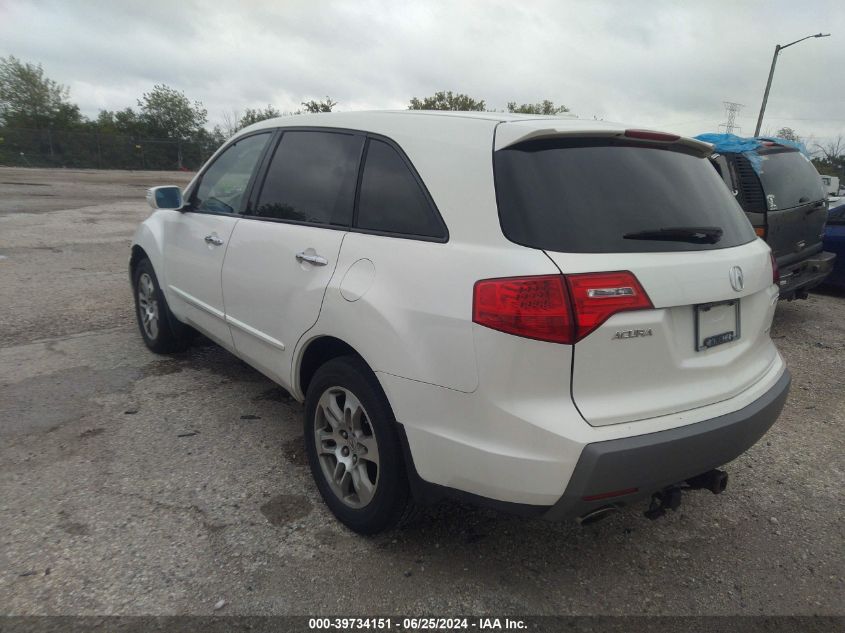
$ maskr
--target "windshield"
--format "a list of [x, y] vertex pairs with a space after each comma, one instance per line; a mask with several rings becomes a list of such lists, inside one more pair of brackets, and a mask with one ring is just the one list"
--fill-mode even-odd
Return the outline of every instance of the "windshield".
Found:
[[761, 159], [759, 176], [764, 190], [768, 210], [786, 209], [825, 199], [826, 195], [820, 176], [810, 161], [803, 154], [796, 150], [761, 150], [757, 152]]
[[[526, 142], [494, 152], [494, 165], [500, 221], [505, 236], [516, 243], [552, 251], [590, 253], [689, 251], [732, 247], [752, 241], [756, 236], [744, 213], [708, 160], [678, 151], [611, 140], [589, 139], [551, 139]], [[700, 227], [722, 230], [718, 239], [689, 240], [684, 237]]]

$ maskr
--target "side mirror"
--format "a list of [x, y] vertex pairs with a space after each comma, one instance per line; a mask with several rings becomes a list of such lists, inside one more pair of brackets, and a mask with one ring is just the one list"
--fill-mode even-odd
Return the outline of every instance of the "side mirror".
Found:
[[154, 209], [181, 209], [183, 206], [183, 198], [181, 188], [177, 186], [161, 186], [151, 188], [147, 190], [146, 199], [149, 205]]

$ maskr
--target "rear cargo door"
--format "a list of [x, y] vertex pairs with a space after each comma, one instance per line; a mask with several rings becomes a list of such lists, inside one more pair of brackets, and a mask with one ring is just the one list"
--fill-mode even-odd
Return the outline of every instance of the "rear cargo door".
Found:
[[759, 178], [762, 185], [766, 208], [767, 240], [780, 264], [787, 265], [821, 251], [823, 234], [827, 211], [825, 191], [818, 173], [813, 165], [802, 153], [792, 148], [765, 148], [757, 151], [760, 158]]
[[[571, 384], [566, 385], [583, 417], [594, 426], [636, 421], [690, 409], [728, 399], [757, 382], [778, 359], [768, 333], [779, 290], [773, 283], [769, 248], [755, 234], [744, 213], [707, 160], [677, 148], [604, 139], [571, 139], [561, 138], [516, 144], [495, 152], [496, 184], [502, 230], [511, 241], [543, 249], [567, 278], [574, 313], [579, 296], [593, 296], [593, 304], [616, 301], [611, 293], [646, 292], [652, 307], [614, 313], [575, 342]], [[642, 288], [626, 282], [610, 290], [602, 280], [590, 287], [597, 273], [629, 271]]]

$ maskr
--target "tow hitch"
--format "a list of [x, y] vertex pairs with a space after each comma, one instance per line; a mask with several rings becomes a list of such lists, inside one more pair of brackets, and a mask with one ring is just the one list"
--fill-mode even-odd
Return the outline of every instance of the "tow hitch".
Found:
[[702, 489], [710, 490], [714, 494], [720, 494], [726, 490], [729, 475], [724, 471], [716, 469], [707, 472], [689, 479], [679, 485], [670, 486], [653, 494], [649, 508], [643, 514], [649, 519], [654, 520], [666, 514], [667, 509], [677, 510], [681, 503], [683, 489], [697, 490]]
[[680, 506], [682, 494], [680, 486], [671, 486], [653, 494], [649, 508], [644, 513], [647, 519], [654, 520], [661, 517], [666, 514], [667, 508], [674, 511]]

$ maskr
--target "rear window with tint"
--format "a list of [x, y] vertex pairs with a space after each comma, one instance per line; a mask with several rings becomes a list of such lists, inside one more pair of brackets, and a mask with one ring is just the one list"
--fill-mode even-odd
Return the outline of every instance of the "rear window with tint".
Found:
[[[494, 152], [494, 168], [501, 226], [506, 237], [517, 243], [550, 251], [592, 253], [692, 251], [732, 247], [753, 241], [756, 236], [744, 213], [708, 160], [677, 151], [610, 140], [574, 140], [550, 139], [526, 142]], [[716, 244], [653, 240], [625, 239], [626, 234], [680, 227], [718, 227], [724, 232]]]
[[768, 210], [786, 209], [825, 199], [826, 195], [820, 176], [810, 161], [799, 151], [761, 150], [757, 152], [761, 159], [759, 176], [765, 193]]

